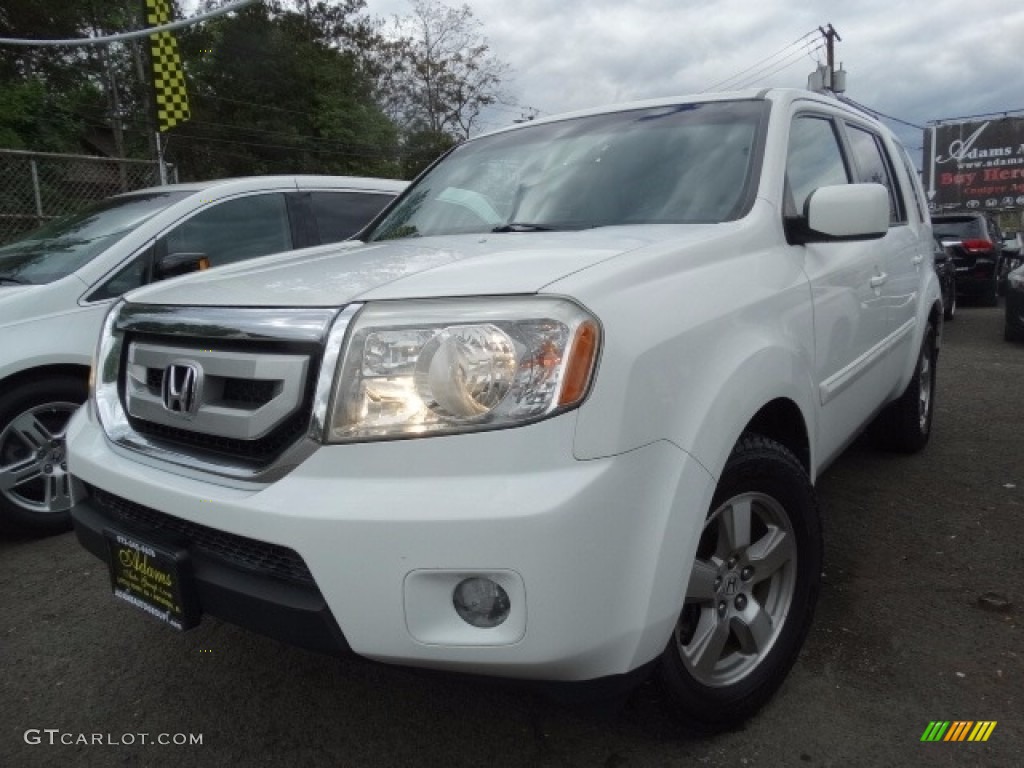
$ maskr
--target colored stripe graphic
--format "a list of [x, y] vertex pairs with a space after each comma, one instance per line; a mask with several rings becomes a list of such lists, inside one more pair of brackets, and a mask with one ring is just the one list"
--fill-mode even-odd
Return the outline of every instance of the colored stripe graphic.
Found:
[[920, 742], [962, 742], [966, 741], [975, 742], [983, 742], [988, 741], [998, 721], [930, 721], [920, 738]]
[[949, 721], [931, 721], [921, 737], [921, 741], [925, 742], [940, 741], [950, 725]]
[[973, 725], [973, 721], [954, 721], [944, 740], [945, 741], [962, 741], [966, 736], [970, 727]]
[[968, 739], [970, 741], [987, 741], [996, 725], [996, 721], [979, 721], [970, 735]]

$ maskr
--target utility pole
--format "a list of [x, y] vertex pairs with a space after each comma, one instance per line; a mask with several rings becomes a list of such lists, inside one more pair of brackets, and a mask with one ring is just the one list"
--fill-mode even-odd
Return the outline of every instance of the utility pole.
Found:
[[834, 50], [834, 42], [842, 40], [837, 32], [829, 22], [826, 28], [818, 27], [826, 42], [826, 63], [828, 70], [828, 87], [832, 88], [832, 76], [835, 71]]
[[835, 64], [835, 41], [841, 41], [841, 37], [831, 24], [827, 24], [825, 28], [819, 26], [819, 30], [826, 43], [827, 65], [819, 64], [816, 70], [808, 76], [808, 90], [819, 93], [825, 93], [830, 92], [835, 95], [839, 95], [846, 91], [846, 71], [841, 68], [836, 71]]

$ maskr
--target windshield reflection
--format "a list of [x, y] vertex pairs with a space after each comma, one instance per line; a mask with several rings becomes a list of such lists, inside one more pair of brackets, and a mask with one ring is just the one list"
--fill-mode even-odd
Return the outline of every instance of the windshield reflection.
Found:
[[0, 285], [49, 283], [73, 273], [155, 214], [191, 193], [183, 191], [159, 191], [124, 196], [108, 199], [76, 213], [60, 218], [24, 235], [21, 239], [0, 248]]
[[637, 224], [716, 223], [744, 216], [752, 201], [750, 190], [765, 104], [754, 100], [661, 106], [576, 118], [529, 126], [472, 140], [456, 148], [414, 185], [395, 208], [367, 236], [368, 241], [466, 233], [525, 233]]

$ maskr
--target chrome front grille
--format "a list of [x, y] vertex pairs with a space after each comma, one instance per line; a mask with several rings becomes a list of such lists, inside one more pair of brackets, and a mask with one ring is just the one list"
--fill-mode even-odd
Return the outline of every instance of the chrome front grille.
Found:
[[[255, 440], [267, 435], [298, 410], [303, 401], [315, 350], [299, 353], [273, 352], [257, 344], [238, 350], [225, 349], [216, 342], [206, 342], [201, 349], [193, 345], [133, 338], [128, 342], [124, 381], [125, 409], [130, 419], [175, 429], [241, 440]], [[186, 407], [175, 408], [168, 394], [176, 389], [168, 384], [174, 368], [193, 371], [189, 390], [177, 396]], [[263, 403], [233, 399], [231, 394], [261, 391], [271, 396]], [[152, 386], [159, 377], [160, 387]]]
[[188, 475], [212, 473], [245, 484], [271, 482], [290, 471], [313, 452], [321, 439], [337, 355], [349, 319], [359, 310], [356, 305], [340, 309], [277, 309], [149, 306], [123, 302], [106, 321], [99, 356], [94, 404], [106, 434], [115, 444], [158, 461], [178, 465], [178, 471]]
[[[128, 335], [120, 380], [124, 408], [129, 424], [137, 433], [180, 449], [231, 459], [247, 467], [261, 467], [272, 462], [309, 430], [312, 392], [319, 359], [319, 346], [306, 344], [275, 345], [204, 340], [200, 343], [164, 339], [148, 334], [144, 336]], [[190, 391], [178, 395], [179, 402], [189, 407], [171, 407], [169, 379], [173, 367], [193, 369]]]

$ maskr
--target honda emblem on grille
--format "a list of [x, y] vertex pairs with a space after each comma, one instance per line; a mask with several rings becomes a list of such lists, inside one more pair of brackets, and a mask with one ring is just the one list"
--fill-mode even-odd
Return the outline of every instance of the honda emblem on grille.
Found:
[[194, 417], [200, 401], [201, 387], [203, 375], [200, 367], [197, 363], [182, 361], [170, 364], [165, 368], [162, 385], [162, 401], [165, 409], [170, 412], [188, 418]]

